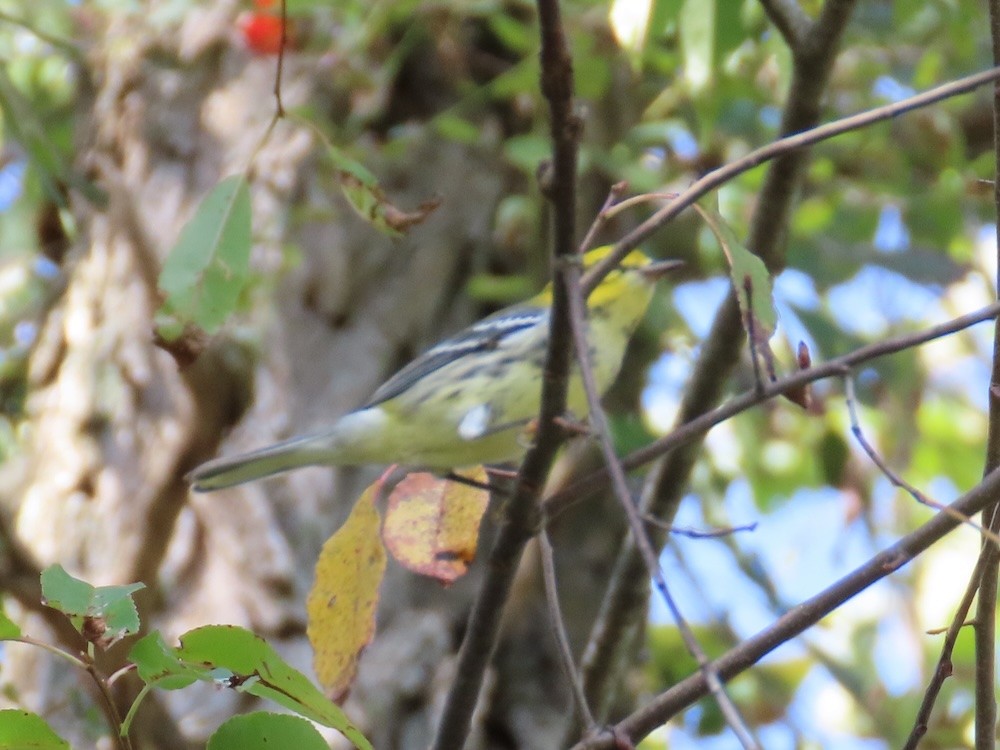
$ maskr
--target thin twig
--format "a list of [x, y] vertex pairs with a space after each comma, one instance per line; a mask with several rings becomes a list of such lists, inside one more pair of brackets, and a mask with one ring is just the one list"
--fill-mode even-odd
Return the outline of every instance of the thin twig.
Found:
[[[851, 666], [829, 653], [803, 633], [798, 638], [811, 657], [826, 670], [829, 674], [855, 701], [857, 707], [867, 715], [876, 729], [888, 733], [887, 720], [878, 711], [874, 710], [870, 700], [870, 691], [857, 676]], [[728, 549], [741, 573], [761, 590], [774, 616], [783, 615], [792, 608], [779, 593], [773, 581], [766, 571], [766, 567], [757, 554], [750, 553], [738, 546], [733, 537], [724, 537], [721, 542]], [[678, 558], [684, 565], [684, 558], [678, 554]]]
[[[787, 392], [819, 380], [844, 375], [854, 367], [874, 359], [896, 353], [957, 332], [976, 324], [996, 318], [1000, 311], [1000, 302], [996, 302], [977, 311], [924, 330], [867, 345], [822, 364], [794, 372], [773, 382], [766, 383], [762, 393], [753, 389], [731, 399], [721, 406], [679, 426], [669, 434], [634, 452], [622, 459], [622, 466], [628, 470], [636, 468], [697, 438], [715, 426], [750, 408]], [[600, 469], [576, 481], [545, 499], [545, 513], [553, 517], [592, 492], [607, 486], [608, 478], [606, 469]]]
[[276, 118], [282, 118], [286, 115], [282, 99], [282, 81], [284, 58], [285, 52], [287, 45], [287, 28], [288, 24], [287, 11], [287, 0], [281, 0], [280, 5], [280, 40], [276, 68], [275, 80], [273, 92], [276, 102]]
[[[639, 553], [629, 537], [620, 550], [585, 651], [584, 673], [587, 696], [606, 696], [611, 692], [607, 687], [620, 681], [620, 670], [613, 664], [617, 645], [634, 627], [631, 623], [642, 617], [648, 606], [647, 582]], [[819, 124], [821, 108], [840, 38], [849, 21], [855, 0], [825, 0], [816, 24], [810, 28], [808, 37], [794, 57], [794, 65], [781, 120], [780, 135], [802, 133]], [[743, 339], [737, 297], [731, 292], [717, 313], [691, 374], [676, 421], [682, 425], [715, 407], [722, 400]], [[782, 250], [792, 203], [805, 174], [806, 150], [782, 154], [770, 164], [760, 189], [744, 243], [773, 270], [782, 266]], [[648, 475], [643, 493], [643, 509], [661, 518], [672, 519], [684, 495], [684, 488], [696, 462], [701, 435], [655, 464]]]
[[561, 665], [568, 681], [577, 711], [588, 730], [595, 726], [595, 721], [584, 693], [574, 661], [560, 606], [554, 561], [554, 551], [545, 525], [542, 525], [537, 536], [539, 547], [546, 602], [551, 627], [557, 642]]
[[696, 539], [718, 538], [732, 535], [741, 532], [754, 532], [758, 526], [757, 522], [730, 527], [706, 530], [701, 530], [690, 528], [678, 527], [647, 514], [643, 513], [641, 517], [645, 522], [658, 527], [670, 533]]
[[[996, 606], [1000, 555], [994, 546], [984, 545], [980, 551], [981, 568], [974, 631], [975, 657], [975, 748], [979, 750], [995, 747], [997, 718], [996, 697]], [[1000, 360], [1000, 325], [994, 328], [994, 342], [988, 400], [989, 407], [985, 467], [986, 472], [1000, 466]], [[1000, 65], [1000, 0], [988, 0], [993, 65]], [[1000, 93], [994, 88], [992, 102], [994, 141], [994, 175], [1000, 174]], [[993, 531], [1000, 530], [1000, 509], [995, 503], [992, 508], [983, 510], [982, 524]], [[1000, 242], [1000, 183], [994, 182], [995, 235]], [[995, 281], [1000, 294], [1000, 266]]]
[[[872, 557], [862, 565], [816, 595], [786, 613], [769, 626], [714, 661], [718, 674], [724, 679], [731, 679], [752, 666], [769, 653], [817, 623], [857, 594], [901, 568], [960, 525], [950, 513], [939, 513], [919, 528]], [[683, 680], [662, 693], [614, 727], [617, 735], [635, 743], [659, 726], [710, 693], [703, 674], [699, 672]], [[1000, 470], [995, 470], [949, 506], [963, 516], [971, 516], [994, 502], [1000, 489]], [[579, 742], [572, 750], [612, 750], [616, 746], [608, 735]]]
[[737, 708], [726, 692], [722, 682], [670, 593], [659, 564], [658, 556], [650, 541], [639, 512], [628, 488], [624, 470], [615, 452], [609, 425], [601, 403], [588, 352], [586, 325], [586, 307], [580, 283], [580, 267], [566, 267], [564, 273], [569, 295], [572, 331], [580, 374], [587, 398], [591, 426], [598, 439], [615, 494], [626, 515], [633, 539], [644, 561], [647, 571], [673, 618], [688, 651], [695, 658], [728, 725], [744, 748], [755, 749], [760, 747], [750, 732]]
[[953, 666], [951, 657], [961, 629], [965, 626], [968, 614], [979, 587], [983, 568], [986, 560], [984, 556], [980, 555], [958, 607], [946, 632], [940, 655], [931, 679], [926, 689], [919, 709], [914, 720], [914, 725], [902, 750], [916, 750], [918, 743], [927, 732], [933, 707], [946, 679], [952, 674]]
[[103, 701], [109, 720], [113, 725], [112, 734], [117, 745], [122, 750], [132, 750], [132, 742], [128, 733], [122, 734], [122, 716], [106, 681], [104, 677], [92, 659], [88, 659], [85, 666], [85, 670], [95, 685]]
[[122, 718], [115, 701], [110, 691], [110, 683], [97, 668], [93, 659], [89, 654], [78, 650], [74, 653], [67, 649], [27, 636], [7, 639], [12, 642], [18, 642], [36, 647], [65, 660], [89, 675], [95, 686], [100, 699], [100, 705], [110, 729], [110, 733], [120, 750], [131, 750], [132, 746], [130, 736], [121, 734]]
[[951, 82], [914, 96], [779, 139], [751, 152], [744, 157], [710, 172], [696, 181], [666, 206], [659, 210], [615, 244], [614, 251], [588, 271], [582, 282], [585, 292], [589, 293], [609, 271], [617, 265], [625, 255], [703, 196], [739, 175], [775, 158], [807, 147], [839, 135], [871, 125], [970, 91], [989, 82], [1000, 79], [1000, 66]]
[[627, 188], [627, 183], [623, 181], [612, 185], [603, 205], [588, 230], [582, 242], [578, 251], [581, 255], [591, 248], [597, 234], [611, 218], [614, 210], [621, 204], [617, 202]]
[[[995, 545], [985, 545], [981, 548], [979, 558], [982, 562], [982, 570], [979, 583], [974, 626], [975, 662], [975, 750], [993, 750], [996, 746], [996, 691], [995, 662], [996, 614], [998, 583], [998, 565], [1000, 561], [1000, 553]], [[1000, 530], [1000, 517], [994, 500], [993, 509], [984, 509], [983, 518], [991, 531]]]
[[654, 192], [635, 195], [616, 203], [605, 211], [607, 219], [613, 218], [619, 214], [635, 206], [650, 202], [671, 200], [677, 198], [679, 194], [675, 192]]
[[[845, 398], [848, 409], [851, 431], [865, 453], [893, 486], [906, 492], [919, 503], [940, 512], [952, 512], [947, 506], [931, 498], [898, 475], [888, 465], [866, 438], [861, 428], [856, 406], [857, 402], [853, 378], [848, 375], [844, 377]], [[1000, 545], [1000, 536], [977, 523], [969, 517], [956, 517], [956, 520], [969, 526], [996, 545]]]

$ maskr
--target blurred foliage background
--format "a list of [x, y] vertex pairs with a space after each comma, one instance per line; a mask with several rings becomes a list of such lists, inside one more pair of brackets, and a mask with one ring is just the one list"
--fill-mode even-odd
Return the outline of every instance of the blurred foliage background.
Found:
[[[391, 200], [408, 179], [393, 169], [429, 140], [457, 144], [496, 166], [493, 175], [451, 170], [436, 176], [460, 195], [464, 180], [495, 181], [499, 197], [457, 291], [477, 314], [522, 297], [545, 277], [548, 228], [535, 172], [549, 150], [545, 106], [540, 94], [534, 5], [518, 0], [401, 0], [390, 2], [289, 0], [289, 66], [313, 72], [312, 90], [289, 109], [323, 133], [337, 151], [371, 169]], [[987, 87], [979, 91], [815, 146], [784, 235], [787, 262], [776, 278], [781, 362], [791, 370], [795, 344], [806, 341], [814, 362], [975, 309], [994, 299], [993, 128]], [[108, 32], [119, 25], [143, 33], [144, 65], [173, 67], [183, 88], [187, 67], [207, 55], [227, 56], [222, 78], [245, 65], [263, 70], [256, 108], [270, 113], [268, 18], [277, 8], [266, 3], [114, 0], [0, 0], [0, 458], [13, 465], [33, 432], [28, 365], [48, 318], [59, 304], [88, 230], [78, 208], [102, 212], [108, 195], [81, 145], [101, 77], [113, 74], [123, 39]], [[676, 524], [719, 528], [754, 522], [757, 529], [716, 539], [671, 538], [662, 560], [681, 604], [711, 653], [733, 645], [929, 517], [932, 512], [890, 485], [853, 442], [841, 383], [817, 386], [823, 413], [809, 414], [775, 400], [712, 430]], [[573, 0], [563, 4], [585, 128], [580, 159], [581, 230], [590, 223], [612, 184], [626, 180], [630, 192], [669, 192], [777, 137], [793, 62], [787, 46], [756, 0]], [[980, 546], [975, 532], [962, 528], [909, 567], [871, 590], [733, 683], [733, 694], [768, 748], [888, 748], [902, 745], [939, 652], [941, 638], [926, 631], [946, 626]], [[855, 375], [864, 433], [895, 470], [942, 503], [975, 484], [983, 471], [991, 333], [982, 327], [877, 362]], [[947, 0], [869, 0], [859, 3], [844, 36], [823, 105], [823, 121], [862, 111], [989, 66], [990, 53], [985, 4]], [[681, 279], [646, 326], [648, 367], [641, 368], [644, 413], [616, 415], [621, 445], [633, 447], [670, 428], [690, 366], [728, 287], [723, 256], [710, 232], [688, 214], [649, 241], [649, 252], [687, 260]], [[280, 259], [255, 271], [230, 332], [258, 317], [305, 252], [293, 237], [304, 226], [343, 219], [342, 172], [314, 146], [315, 179], [276, 211], [268, 239]], [[973, 651], [964, 634], [924, 748], [955, 748], [971, 742]], [[644, 655], [631, 684], [637, 694], [654, 693], [694, 670], [668, 617], [654, 605]], [[642, 747], [732, 747], [713, 704], [706, 700]], [[733, 180], [718, 193], [721, 211], [742, 237], [765, 173], [763, 165]], [[611, 222], [602, 239], [616, 239], [656, 207], [649, 204]], [[209, 16], [210, 44], [198, 39], [189, 21], [196, 11]], [[753, 385], [748, 360], [733, 379], [732, 391]], [[803, 12], [815, 18], [823, 3], [799, 0]], [[22, 498], [8, 495], [4, 511], [16, 516]], [[198, 51], [178, 55], [175, 37]], [[268, 166], [255, 164], [250, 188]]]

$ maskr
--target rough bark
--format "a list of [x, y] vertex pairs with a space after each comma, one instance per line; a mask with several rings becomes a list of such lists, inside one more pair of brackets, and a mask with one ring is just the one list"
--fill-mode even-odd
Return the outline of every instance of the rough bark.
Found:
[[[255, 159], [252, 174], [256, 283], [248, 311], [216, 337], [196, 364], [184, 370], [152, 341], [158, 267], [199, 200], [220, 178], [244, 170], [272, 113], [273, 59], [253, 58], [230, 41], [234, 2], [193, 10], [180, 29], [156, 29], [140, 16], [118, 16], [93, 33], [77, 120], [78, 161], [110, 195], [107, 209], [74, 203], [80, 236], [65, 262], [66, 290], [51, 312], [31, 362], [30, 433], [22, 460], [3, 468], [16, 505], [16, 535], [37, 567], [56, 562], [96, 585], [143, 580], [149, 588], [139, 597], [145, 623], [170, 637], [205, 623], [237, 623], [261, 633], [308, 674], [311, 655], [304, 634], [304, 600], [319, 546], [340, 523], [375, 470], [305, 470], [274, 480], [211, 495], [191, 496], [182, 480], [184, 472], [217, 452], [237, 452], [320, 426], [364, 401], [378, 383], [423, 346], [478, 314], [460, 292], [470, 272], [484, 265], [495, 208], [511, 178], [488, 136], [477, 147], [448, 143], [417, 127], [405, 158], [382, 161], [374, 150], [364, 159], [402, 207], [439, 195], [443, 207], [405, 240], [386, 240], [350, 212], [339, 196], [309, 131], [284, 121]], [[391, 566], [382, 593], [377, 638], [366, 653], [347, 710], [379, 749], [426, 747], [478, 577], [476, 571], [447, 591]], [[525, 575], [470, 747], [543, 747], [563, 733], [567, 703], [530, 564]], [[173, 693], [143, 709], [140, 746], [177, 747], [201, 739], [241, 704], [237, 695], [195, 688]], [[45, 656], [14, 648], [3, 672], [32, 707], [82, 746], [93, 744], [93, 730], [81, 717], [89, 702], [67, 699], [68, 673]], [[574, 588], [592, 586], [617, 541], [588, 508], [562, 522], [573, 540], [562, 559]], [[324, 96], [315, 59], [286, 59], [283, 99], [288, 107]], [[26, 630], [43, 635], [43, 618], [26, 615]], [[108, 656], [109, 669], [125, 658], [121, 647]], [[485, 117], [484, 131], [500, 133], [500, 125]], [[123, 704], [136, 692], [133, 683], [122, 688]], [[32, 610], [30, 586], [21, 596]]]

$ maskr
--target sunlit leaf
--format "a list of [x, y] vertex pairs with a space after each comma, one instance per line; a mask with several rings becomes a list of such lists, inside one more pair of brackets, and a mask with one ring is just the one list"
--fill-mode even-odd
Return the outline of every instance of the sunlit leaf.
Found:
[[346, 694], [355, 677], [361, 652], [374, 636], [378, 590], [386, 567], [386, 556], [380, 535], [380, 519], [374, 503], [383, 485], [379, 482], [367, 489], [357, 501], [351, 514], [343, 525], [324, 545], [317, 561], [315, 580], [306, 603], [308, 618], [307, 634], [314, 651], [314, 669], [327, 694], [338, 700]]
[[0, 640], [7, 640], [21, 637], [21, 630], [19, 626], [8, 617], [1, 607], [0, 609]]
[[361, 750], [371, 750], [370, 744], [339, 707], [326, 698], [305, 676], [291, 666], [263, 639], [248, 630], [236, 626], [214, 625], [195, 629], [181, 636], [179, 648], [167, 646], [158, 632], [150, 633], [134, 645], [129, 656], [136, 665], [139, 675], [146, 683], [163, 689], [174, 690], [186, 687], [197, 680], [233, 689], [270, 700], [300, 715], [339, 731]]
[[683, 74], [694, 93], [705, 88], [712, 78], [715, 58], [715, 44], [716, 0], [684, 0], [679, 19], [680, 34], [683, 56]]
[[0, 710], [0, 750], [68, 750], [70, 745], [55, 733], [41, 716], [25, 711], [12, 709]]

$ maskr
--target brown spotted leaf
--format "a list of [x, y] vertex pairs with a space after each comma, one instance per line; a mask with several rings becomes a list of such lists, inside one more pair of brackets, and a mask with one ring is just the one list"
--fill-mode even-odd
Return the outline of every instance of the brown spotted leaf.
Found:
[[[411, 571], [434, 578], [447, 586], [464, 575], [475, 556], [481, 518], [487, 506], [489, 494], [486, 490], [444, 479], [425, 473], [412, 473], [398, 484], [390, 496], [383, 533], [386, 545], [396, 560]], [[468, 477], [476, 482], [485, 483], [488, 477], [481, 467]]]

